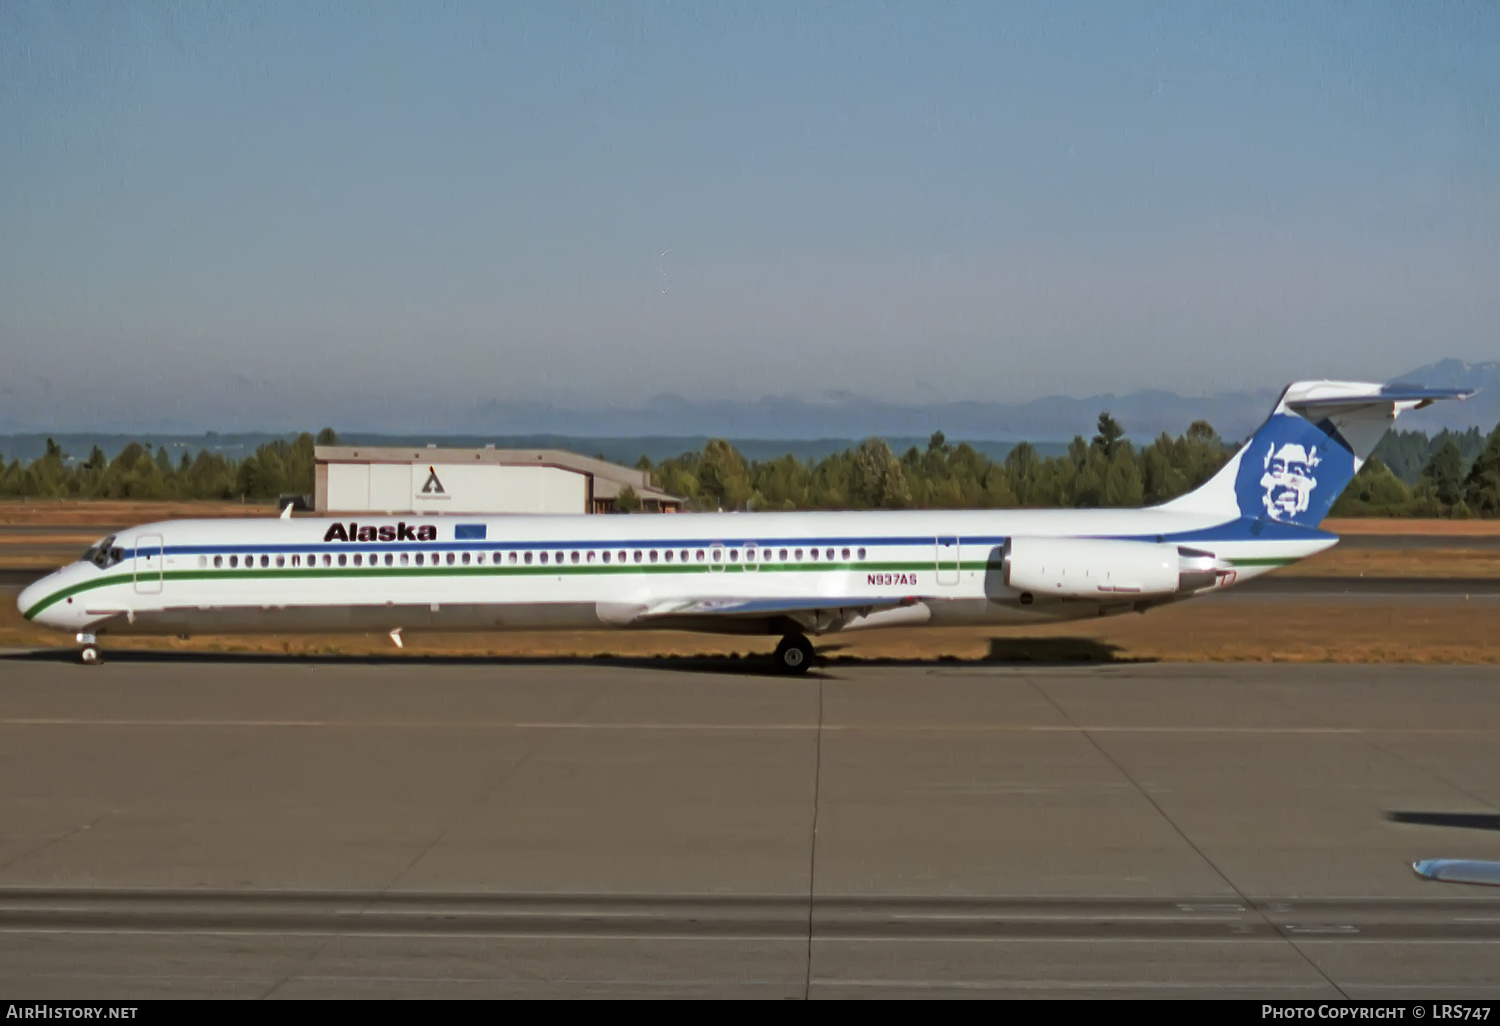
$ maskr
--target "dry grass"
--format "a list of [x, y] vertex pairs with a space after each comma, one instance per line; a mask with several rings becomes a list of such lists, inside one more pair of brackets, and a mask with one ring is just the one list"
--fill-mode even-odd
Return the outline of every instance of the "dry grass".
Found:
[[1456, 519], [1439, 518], [1429, 519], [1373, 518], [1327, 518], [1320, 528], [1338, 535], [1350, 535], [1484, 537], [1491, 538], [1500, 537], [1500, 520]]
[[172, 519], [276, 516], [279, 512], [274, 506], [229, 502], [158, 502], [10, 499], [0, 501], [0, 524], [8, 525], [117, 527]]
[[1365, 549], [1337, 546], [1293, 565], [1275, 571], [1280, 575], [1303, 576], [1352, 577], [1472, 578], [1479, 579], [1500, 578], [1500, 548], [1388, 549]]
[[[1326, 601], [1242, 603], [1209, 598], [1144, 614], [1029, 628], [937, 628], [854, 632], [819, 640], [820, 652], [833, 659], [1040, 662], [1178, 661], [1463, 663], [1500, 665], [1500, 606], [1491, 600], [1418, 602]], [[527, 658], [571, 658], [734, 657], [770, 653], [776, 640], [660, 632], [597, 632], [518, 634], [406, 634], [403, 656], [481, 656]], [[188, 641], [146, 638], [108, 639], [107, 648], [395, 656], [399, 652], [384, 635], [343, 635], [198, 637]], [[68, 646], [72, 639], [26, 624], [10, 602], [0, 603], [0, 646]]]

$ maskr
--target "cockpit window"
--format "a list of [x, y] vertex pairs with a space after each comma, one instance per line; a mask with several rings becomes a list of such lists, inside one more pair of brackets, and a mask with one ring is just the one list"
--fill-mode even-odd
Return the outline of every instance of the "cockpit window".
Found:
[[109, 536], [91, 546], [82, 556], [82, 561], [90, 562], [102, 569], [112, 566], [121, 561], [123, 557], [123, 549], [114, 546], [115, 536]]

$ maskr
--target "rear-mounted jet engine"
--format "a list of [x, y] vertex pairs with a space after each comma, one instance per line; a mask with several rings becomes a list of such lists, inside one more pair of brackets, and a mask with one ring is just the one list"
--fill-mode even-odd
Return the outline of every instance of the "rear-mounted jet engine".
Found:
[[1002, 549], [1002, 581], [1026, 605], [1038, 598], [1104, 600], [1134, 598], [1155, 598], [1190, 593], [1212, 586], [1233, 568], [1210, 553], [1173, 544], [1116, 540], [1023, 537], [1009, 539]]

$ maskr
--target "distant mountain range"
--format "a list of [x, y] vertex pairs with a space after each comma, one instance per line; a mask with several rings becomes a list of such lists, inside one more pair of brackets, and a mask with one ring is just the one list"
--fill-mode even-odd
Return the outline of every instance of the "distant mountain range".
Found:
[[[752, 402], [696, 401], [672, 395], [655, 397], [643, 407], [580, 412], [564, 410], [546, 403], [482, 403], [474, 416], [473, 433], [582, 435], [616, 437], [707, 435], [731, 438], [796, 439], [885, 437], [922, 438], [939, 429], [952, 439], [1009, 441], [1058, 442], [1093, 433], [1098, 413], [1108, 411], [1136, 439], [1179, 433], [1195, 420], [1207, 420], [1227, 439], [1245, 438], [1259, 426], [1279, 395], [1268, 389], [1188, 398], [1164, 390], [1145, 390], [1122, 395], [1105, 394], [1079, 398], [1051, 396], [1018, 403], [972, 401], [907, 405], [834, 392], [817, 401], [772, 396]], [[1478, 426], [1487, 431], [1500, 421], [1500, 360], [1477, 364], [1445, 359], [1404, 374], [1393, 380], [1434, 386], [1479, 388], [1481, 393], [1464, 403], [1439, 405], [1402, 421], [1402, 426], [1430, 431]]]
[[1469, 363], [1453, 359], [1446, 359], [1422, 367], [1398, 377], [1394, 381], [1435, 387], [1472, 388], [1479, 390], [1478, 394], [1461, 403], [1441, 403], [1412, 415], [1409, 420], [1403, 419], [1400, 426], [1422, 429], [1430, 433], [1447, 428], [1463, 430], [1476, 426], [1487, 433], [1500, 421], [1500, 361]]
[[[1079, 398], [1052, 396], [1021, 403], [960, 402], [904, 405], [839, 392], [817, 401], [771, 397], [752, 402], [697, 401], [675, 396], [659, 396], [640, 408], [575, 411], [544, 403], [482, 403], [447, 431], [340, 432], [351, 443], [404, 445], [432, 443], [563, 448], [630, 464], [643, 454], [654, 460], [701, 448], [708, 437], [728, 437], [751, 458], [766, 459], [790, 452], [802, 459], [819, 458], [873, 435], [885, 438], [899, 451], [941, 430], [951, 441], [969, 441], [989, 455], [1000, 458], [1015, 441], [1027, 440], [1053, 453], [1075, 435], [1092, 436], [1098, 414], [1108, 410], [1138, 442], [1164, 432], [1177, 435], [1195, 420], [1208, 420], [1228, 441], [1247, 437], [1262, 422], [1278, 395], [1274, 389], [1185, 398], [1163, 390], [1144, 390], [1120, 396], [1108, 394]], [[1401, 428], [1433, 432], [1477, 426], [1487, 432], [1500, 422], [1500, 361], [1470, 363], [1449, 359], [1425, 365], [1392, 380], [1431, 386], [1477, 388], [1480, 393], [1464, 403], [1442, 403], [1402, 419]], [[112, 456], [132, 438], [167, 447], [174, 455], [206, 448], [240, 459], [268, 439], [291, 436], [273, 432], [208, 435], [181, 432], [136, 434], [80, 432], [56, 435], [70, 453], [83, 458], [96, 443]], [[43, 451], [46, 433], [0, 434], [0, 453], [9, 458], [33, 459]]]

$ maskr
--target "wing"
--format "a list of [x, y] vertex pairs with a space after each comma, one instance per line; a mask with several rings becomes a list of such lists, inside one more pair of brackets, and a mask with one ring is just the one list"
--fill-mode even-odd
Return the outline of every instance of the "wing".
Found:
[[864, 620], [888, 611], [911, 609], [914, 619], [926, 620], [928, 611], [918, 597], [879, 599], [868, 597], [807, 596], [769, 598], [703, 598], [668, 600], [641, 606], [599, 606], [600, 620], [620, 625], [663, 627], [733, 632], [758, 625], [769, 627], [779, 621], [789, 621], [800, 629], [813, 633], [822, 633], [839, 630], [858, 620]]

